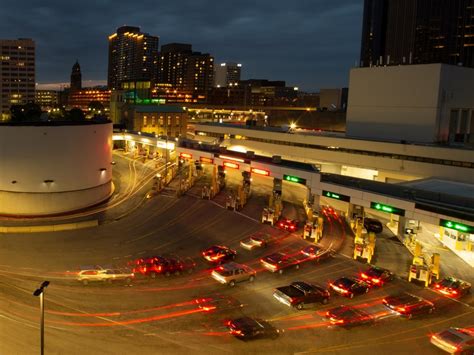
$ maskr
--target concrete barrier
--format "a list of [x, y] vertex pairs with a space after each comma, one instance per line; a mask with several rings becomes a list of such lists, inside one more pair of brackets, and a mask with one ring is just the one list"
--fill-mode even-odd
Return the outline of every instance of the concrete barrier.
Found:
[[73, 230], [96, 227], [99, 225], [97, 220], [90, 220], [81, 222], [62, 224], [45, 225], [35, 226], [0, 226], [0, 233], [37, 233], [52, 232]]

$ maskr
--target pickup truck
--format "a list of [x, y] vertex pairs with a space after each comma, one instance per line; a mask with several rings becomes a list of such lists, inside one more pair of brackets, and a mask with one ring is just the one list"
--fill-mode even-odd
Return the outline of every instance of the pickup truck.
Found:
[[279, 287], [274, 291], [273, 295], [277, 300], [286, 305], [301, 310], [304, 308], [305, 304], [317, 303], [318, 302], [325, 304], [329, 301], [330, 294], [326, 289], [318, 285], [315, 285], [300, 281], [297, 281], [288, 286]]

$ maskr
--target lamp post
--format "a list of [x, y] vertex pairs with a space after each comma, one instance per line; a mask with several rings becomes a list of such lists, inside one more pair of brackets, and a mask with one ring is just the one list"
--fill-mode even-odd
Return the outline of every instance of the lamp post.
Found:
[[49, 281], [45, 281], [41, 284], [40, 288], [36, 289], [33, 294], [35, 296], [39, 296], [40, 298], [40, 325], [41, 351], [41, 355], [44, 355], [44, 292], [45, 288], [51, 283]]

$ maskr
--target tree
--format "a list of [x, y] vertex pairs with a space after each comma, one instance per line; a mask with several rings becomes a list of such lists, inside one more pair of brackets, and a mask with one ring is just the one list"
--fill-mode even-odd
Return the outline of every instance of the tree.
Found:
[[99, 113], [99, 114], [103, 112], [104, 112], [104, 108], [103, 104], [99, 101], [91, 101], [88, 106], [89, 111], [92, 111], [94, 114]]
[[33, 103], [29, 103], [22, 105], [12, 105], [10, 109], [11, 115], [11, 122], [34, 122], [39, 121], [42, 113], [41, 107], [37, 104]]
[[77, 108], [73, 108], [67, 113], [66, 118], [67, 120], [74, 121], [83, 121], [85, 120], [85, 116], [83, 111], [81, 109]]

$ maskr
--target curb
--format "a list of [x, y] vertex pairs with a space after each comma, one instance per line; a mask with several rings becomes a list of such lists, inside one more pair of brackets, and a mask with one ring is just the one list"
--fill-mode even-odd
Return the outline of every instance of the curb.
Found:
[[46, 225], [32, 226], [0, 226], [0, 233], [32, 233], [55, 232], [73, 230], [95, 227], [99, 226], [98, 220], [91, 220], [87, 221], [73, 223], [61, 224]]

